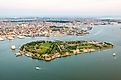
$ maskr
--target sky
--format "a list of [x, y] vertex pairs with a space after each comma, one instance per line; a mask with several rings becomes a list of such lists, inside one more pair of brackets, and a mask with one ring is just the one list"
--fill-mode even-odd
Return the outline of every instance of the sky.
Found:
[[34, 16], [39, 17], [43, 16], [44, 17], [49, 16], [53, 16], [57, 17], [62, 16], [121, 16], [121, 0], [0, 0], [0, 17], [27, 17], [32, 16], [32, 17]]

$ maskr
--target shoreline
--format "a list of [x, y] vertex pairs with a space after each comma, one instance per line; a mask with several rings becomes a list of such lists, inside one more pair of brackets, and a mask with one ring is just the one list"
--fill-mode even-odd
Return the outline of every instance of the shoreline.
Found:
[[[102, 51], [107, 49], [103, 49], [102, 50], [100, 49], [100, 50], [95, 50], [95, 51], [88, 51], [88, 52], [71, 53], [71, 54], [69, 54], [68, 53], [64, 55], [60, 55], [60, 53], [59, 54], [57, 53], [57, 54], [54, 54], [50, 56], [50, 55], [48, 55], [49, 56], [49, 58], [34, 58], [34, 57], [32, 57], [33, 53], [30, 53], [30, 52], [26, 53], [22, 51], [19, 51], [21, 55], [19, 55], [16, 57], [24, 55], [33, 59], [44, 60], [44, 61], [50, 61], [58, 58], [63, 58], [63, 57], [73, 56], [73, 55], [85, 54], [85, 53], [92, 53], [92, 52], [96, 52], [96, 51]], [[57, 54], [58, 54], [58, 55]], [[56, 56], [57, 55], [57, 56]]]
[[[60, 52], [55, 51], [57, 52], [49, 54], [48, 53], [44, 53], [38, 54], [40, 53], [34, 53], [27, 51], [23, 48], [22, 51], [20, 48], [20, 51], [19, 51], [21, 55], [24, 55], [28, 57], [32, 57], [31, 58], [40, 60], [49, 61], [53, 60], [57, 58], [65, 57], [69, 56], [76, 55], [80, 54], [85, 53], [95, 52], [101, 50], [113, 48], [113, 45], [105, 42], [103, 43], [101, 42], [96, 42], [97, 44], [95, 45], [99, 45], [101, 43], [104, 45], [107, 45], [107, 47], [103, 47], [99, 49], [97, 48], [98, 49], [90, 48], [76, 49], [69, 49], [69, 51], [65, 51], [64, 53]], [[91, 42], [91, 41], [87, 43], [88, 44], [92, 43]], [[72, 41], [67, 41], [70, 42]], [[72, 43], [71, 45], [73, 45]]]

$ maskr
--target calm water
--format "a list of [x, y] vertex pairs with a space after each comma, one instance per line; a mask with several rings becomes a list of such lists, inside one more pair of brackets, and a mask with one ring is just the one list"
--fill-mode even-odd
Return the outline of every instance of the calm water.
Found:
[[[59, 37], [55, 37], [45, 38], [47, 37], [30, 38], [20, 39], [16, 39], [12, 41], [7, 40], [3, 41], [0, 41], [0, 80], [121, 80], [121, 29], [121, 25], [109, 25], [105, 26], [100, 26], [93, 28], [89, 35], [84, 36], [80, 37], [72, 36]], [[64, 58], [56, 59], [50, 62], [47, 62], [39, 60], [34, 60], [25, 56], [17, 57], [16, 58], [14, 54], [19, 51], [18, 50], [21, 45], [27, 42], [35, 41], [38, 40], [95, 40], [111, 42], [116, 46], [112, 49], [109, 49], [107, 50], [90, 53], [85, 54], [75, 55], [68, 57]], [[9, 46], [13, 44], [15, 44], [18, 49], [16, 51], [12, 51]], [[38, 70], [35, 70], [35, 67], [38, 66], [42, 69]], [[115, 58], [111, 54], [115, 52], [117, 54]]]

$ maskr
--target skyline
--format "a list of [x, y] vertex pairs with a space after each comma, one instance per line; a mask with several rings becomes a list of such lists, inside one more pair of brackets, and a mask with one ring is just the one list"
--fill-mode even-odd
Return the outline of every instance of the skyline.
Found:
[[66, 16], [64, 17], [75, 16], [92, 16], [90, 17], [97, 16], [121, 16], [121, 4], [120, 6], [121, 0], [50, 0], [52, 1], [48, 0], [20, 0], [22, 1], [14, 0], [0, 0], [0, 13], [1, 13], [0, 17], [26, 17], [30, 16], [35, 17], [39, 16], [40, 17], [44, 17], [48, 16], [55, 17], [61, 17]]

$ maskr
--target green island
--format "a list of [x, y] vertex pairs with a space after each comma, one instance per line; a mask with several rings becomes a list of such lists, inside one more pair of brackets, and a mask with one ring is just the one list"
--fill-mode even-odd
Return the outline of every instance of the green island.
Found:
[[106, 49], [113, 48], [113, 45], [111, 43], [103, 42], [96, 41], [92, 40], [94, 41], [38, 41], [32, 42], [22, 45], [19, 52], [22, 54], [23, 54], [34, 59], [44, 60], [46, 61], [50, 61], [57, 58], [69, 56], [74, 55], [85, 53], [93, 52], [98, 50], [102, 50]]

